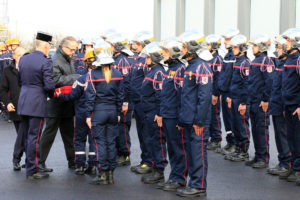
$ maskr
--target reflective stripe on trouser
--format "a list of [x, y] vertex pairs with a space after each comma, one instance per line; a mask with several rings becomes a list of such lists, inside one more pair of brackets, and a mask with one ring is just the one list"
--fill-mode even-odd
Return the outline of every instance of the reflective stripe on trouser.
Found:
[[236, 143], [237, 146], [241, 148], [244, 152], [247, 152], [249, 148], [250, 140], [249, 121], [249, 106], [247, 106], [245, 115], [243, 117], [238, 110], [240, 104], [240, 100], [232, 99], [232, 105], [231, 109], [232, 115], [232, 130], [235, 137]]
[[236, 144], [234, 136], [232, 132], [232, 124], [231, 126], [232, 120], [231, 111], [228, 107], [228, 104], [226, 100], [228, 96], [228, 93], [222, 93], [221, 101], [222, 107], [222, 113], [223, 121], [226, 133], [226, 139], [227, 143], [234, 144]]
[[126, 115], [122, 114], [121, 113], [121, 118], [119, 124], [119, 134], [117, 138], [117, 143], [118, 155], [120, 155], [129, 156], [130, 154], [131, 143], [130, 134], [131, 121], [132, 115], [133, 110], [129, 110]]
[[97, 149], [96, 156], [99, 170], [114, 170], [117, 166], [116, 156], [117, 156], [116, 142], [116, 138], [118, 134], [118, 122], [117, 115], [115, 110], [104, 110], [100, 111], [95, 111], [92, 118], [92, 135], [94, 140], [96, 144], [96, 151]]
[[164, 170], [168, 162], [167, 163], [166, 156], [166, 143], [165, 134], [162, 128], [158, 127], [157, 122], [154, 122], [155, 113], [153, 112], [147, 112], [149, 113], [145, 113], [145, 124], [147, 133], [150, 137], [150, 141], [147, 145], [149, 146], [152, 153], [152, 157], [154, 162], [154, 168]]
[[213, 142], [218, 142], [222, 141], [221, 121], [220, 116], [220, 101], [218, 101], [217, 105], [212, 105], [211, 112], [211, 120], [209, 134], [210, 132], [210, 141]]
[[251, 128], [253, 139], [255, 150], [255, 160], [260, 161], [264, 161], [268, 163], [269, 161], [269, 115], [263, 111], [261, 107], [259, 107], [260, 103], [252, 103], [250, 106], [250, 110]]
[[186, 185], [187, 177], [187, 157], [185, 148], [186, 144], [186, 138], [184, 134], [177, 129], [178, 120], [176, 119], [171, 119], [163, 118], [163, 130], [165, 131], [166, 137], [168, 154], [171, 170], [169, 177], [169, 179], [177, 182], [183, 185]]
[[282, 113], [281, 115], [275, 116], [273, 114], [272, 118], [275, 135], [275, 140], [278, 153], [278, 155], [279, 165], [287, 169], [289, 169], [291, 166], [291, 155], [287, 139], [287, 129], [286, 122], [285, 118]]
[[43, 118], [34, 117], [26, 116], [21, 116], [21, 123], [19, 131], [20, 130], [24, 130], [25, 145], [26, 161], [26, 175], [28, 176], [34, 174], [38, 172], [38, 164], [40, 159], [39, 148], [39, 140], [43, 125]]
[[187, 139], [186, 144], [186, 148], [188, 164], [188, 172], [190, 179], [188, 185], [189, 186], [193, 188], [199, 188], [206, 189], [207, 185], [207, 181], [206, 181], [208, 165], [207, 158], [207, 152], [206, 148], [209, 136], [209, 125], [205, 125], [204, 127], [203, 134], [199, 135], [199, 136], [195, 134], [195, 129], [194, 131], [193, 125], [184, 125], [184, 135], [186, 135]]
[[150, 145], [146, 145], [150, 143], [150, 136], [147, 134], [145, 124], [145, 116], [142, 105], [140, 102], [134, 104], [134, 114], [136, 121], [136, 127], [139, 141], [140, 145], [141, 153], [141, 164], [147, 164], [148, 166], [152, 166], [152, 156], [150, 148]]
[[[76, 167], [84, 167], [86, 164], [86, 146], [87, 138], [90, 133], [90, 129], [88, 127], [86, 123], [86, 119], [84, 118], [76, 117], [75, 122], [75, 128], [74, 141], [75, 157], [75, 161]], [[96, 157], [94, 154], [93, 156], [89, 156], [89, 165], [90, 163], [93, 167], [96, 163]], [[89, 149], [91, 152], [95, 152], [95, 143], [89, 140]]]
[[292, 155], [292, 168], [297, 171], [300, 171], [300, 122], [297, 115], [298, 114], [294, 115], [293, 114], [297, 108], [297, 106], [286, 106], [285, 111], [286, 120], [287, 124], [287, 136], [289, 147], [291, 151]]

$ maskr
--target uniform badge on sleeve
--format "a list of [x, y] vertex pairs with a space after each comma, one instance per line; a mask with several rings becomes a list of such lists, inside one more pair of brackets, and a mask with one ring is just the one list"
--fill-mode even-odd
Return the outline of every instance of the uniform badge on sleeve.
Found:
[[245, 71], [245, 75], [248, 76], [249, 76], [249, 69], [246, 69]]
[[78, 83], [77, 84], [77, 80], [73, 83], [72, 88], [76, 88]]
[[268, 66], [267, 68], [267, 72], [270, 73], [274, 70], [273, 69], [272, 66]]
[[201, 80], [202, 84], [206, 85], [208, 82], [208, 77], [202, 77]]

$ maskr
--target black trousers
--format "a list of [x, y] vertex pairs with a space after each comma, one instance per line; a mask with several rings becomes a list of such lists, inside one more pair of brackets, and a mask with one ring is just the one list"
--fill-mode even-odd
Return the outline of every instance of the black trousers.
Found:
[[64, 145], [66, 157], [69, 163], [69, 165], [74, 165], [74, 160], [75, 156], [73, 139], [74, 135], [74, 118], [72, 117], [70, 118], [46, 118], [46, 126], [41, 137], [40, 144], [40, 162], [41, 164], [45, 164], [47, 158], [59, 128], [61, 135]]
[[13, 122], [16, 130], [17, 135], [14, 146], [13, 159], [13, 163], [19, 163], [21, 160], [23, 154], [25, 150], [24, 141], [24, 130], [21, 128], [20, 130], [20, 121], [15, 121]]

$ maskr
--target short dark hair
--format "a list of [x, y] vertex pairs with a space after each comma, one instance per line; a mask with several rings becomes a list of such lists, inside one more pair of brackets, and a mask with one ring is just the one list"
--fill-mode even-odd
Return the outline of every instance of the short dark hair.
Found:
[[69, 45], [70, 42], [77, 42], [77, 41], [74, 37], [70, 36], [68, 36], [64, 38], [63, 39], [60, 44], [60, 46], [65, 46]]

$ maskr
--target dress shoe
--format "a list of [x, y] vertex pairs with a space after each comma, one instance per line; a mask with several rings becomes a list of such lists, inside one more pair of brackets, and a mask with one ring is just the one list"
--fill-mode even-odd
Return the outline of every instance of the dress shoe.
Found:
[[177, 189], [185, 187], [185, 186], [175, 181], [171, 180], [170, 182], [165, 184], [163, 188], [164, 191], [177, 191]]
[[38, 165], [39, 169], [39, 172], [53, 172], [53, 169], [51, 168], [47, 168], [45, 164], [40, 164]]
[[75, 169], [75, 174], [80, 175], [84, 175], [85, 172], [83, 167], [82, 166]]
[[40, 179], [48, 178], [49, 176], [49, 174], [41, 172], [37, 172], [39, 173], [36, 173], [32, 175], [28, 175], [27, 178], [27, 179], [31, 180]]
[[110, 184], [108, 182], [108, 172], [106, 171], [100, 171], [99, 175], [93, 179], [91, 183], [89, 184], [98, 185], [106, 185]]
[[88, 166], [86, 170], [85, 169], [85, 174], [92, 175], [96, 175], [97, 171], [97, 167], [95, 166]]
[[178, 189], [176, 194], [179, 196], [184, 197], [193, 197], [206, 196], [206, 190], [204, 189], [200, 189], [188, 187], [186, 187], [182, 189]]
[[259, 162], [255, 162], [252, 166], [252, 168], [260, 169], [263, 168], [267, 168], [268, 167], [268, 163], [267, 163], [263, 161], [257, 161]]
[[21, 167], [19, 163], [13, 163], [13, 170], [16, 171], [20, 171], [21, 169]]
[[215, 150], [220, 147], [221, 147], [221, 142], [209, 142], [209, 143], [206, 148], [208, 150]]
[[148, 184], [154, 184], [159, 182], [164, 181], [164, 173], [163, 171], [158, 169], [154, 169], [153, 173], [152, 173], [148, 175], [144, 175], [141, 180], [142, 180], [143, 183]]
[[118, 157], [117, 160], [118, 166], [126, 166], [130, 165], [130, 158], [131, 157], [122, 155]]
[[152, 172], [152, 167], [150, 167], [146, 164], [145, 164], [138, 166], [135, 171], [136, 173], [141, 174], [147, 174]]
[[267, 174], [268, 173], [272, 175], [280, 175], [278, 174], [286, 172], [289, 170], [281, 166], [278, 165], [272, 168], [270, 168], [267, 170]]

